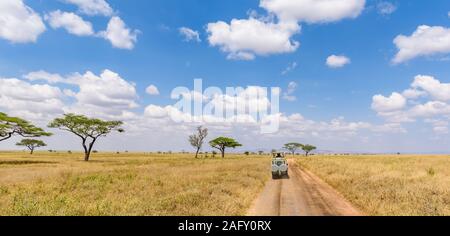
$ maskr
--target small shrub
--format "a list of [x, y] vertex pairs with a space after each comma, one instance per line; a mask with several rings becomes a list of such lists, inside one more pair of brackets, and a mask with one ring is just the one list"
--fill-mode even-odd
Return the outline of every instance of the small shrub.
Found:
[[247, 156], [251, 155], [250, 154], [250, 152], [246, 151], [244, 154]]
[[7, 195], [5, 194], [9, 194], [9, 191], [7, 187], [1, 186], [0, 187], [0, 196], [2, 194]]
[[434, 168], [431, 167], [427, 169], [427, 174], [430, 176], [435, 176], [436, 174], [436, 172]]

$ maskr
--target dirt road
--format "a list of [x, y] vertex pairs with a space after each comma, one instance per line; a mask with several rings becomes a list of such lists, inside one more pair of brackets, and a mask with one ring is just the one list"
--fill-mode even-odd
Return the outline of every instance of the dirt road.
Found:
[[249, 216], [356, 216], [362, 214], [356, 209], [332, 188], [310, 172], [303, 170], [297, 166], [293, 160], [289, 160], [290, 170], [289, 177], [281, 179], [271, 180], [268, 182], [260, 196], [256, 199], [248, 213]]

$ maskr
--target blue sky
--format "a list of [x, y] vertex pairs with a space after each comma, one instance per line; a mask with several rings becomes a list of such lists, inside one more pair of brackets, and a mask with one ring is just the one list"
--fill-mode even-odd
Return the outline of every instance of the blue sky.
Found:
[[[272, 136], [247, 137], [239, 126], [211, 127], [212, 135], [232, 135], [240, 139], [252, 150], [273, 145], [274, 149], [287, 141], [310, 142], [325, 150], [383, 152], [448, 152], [450, 111], [431, 115], [417, 114], [416, 106], [440, 102], [440, 109], [445, 110], [450, 101], [445, 95], [450, 82], [450, 16], [450, 2], [445, 0], [423, 1], [408, 1], [354, 0], [350, 1], [334, 0], [335, 5], [343, 7], [331, 13], [310, 5], [309, 0], [296, 0], [292, 11], [276, 7], [286, 5], [286, 0], [225, 1], [177, 0], [128, 1], [112, 0], [105, 1], [113, 12], [107, 13], [95, 13], [83, 11], [82, 6], [89, 6], [89, 0], [79, 1], [51, 0], [47, 1], [13, 0], [27, 6], [29, 14], [38, 15], [46, 29], [36, 35], [36, 40], [30, 39], [20, 42], [10, 34], [0, 32], [0, 80], [15, 78], [29, 85], [46, 85], [57, 88], [62, 94], [65, 89], [77, 93], [81, 91], [80, 82], [49, 83], [42, 78], [26, 79], [26, 75], [40, 70], [67, 79], [77, 72], [82, 77], [88, 70], [98, 76], [105, 70], [113, 72], [137, 91], [133, 94], [107, 94], [113, 98], [131, 99], [138, 106], [110, 106], [134, 114], [129, 123], [137, 126], [149, 105], [165, 107], [176, 103], [170, 97], [171, 90], [179, 86], [193, 87], [193, 78], [202, 78], [205, 87], [216, 86], [221, 88], [243, 86], [279, 87], [285, 92], [292, 81], [297, 85], [290, 95], [296, 99], [281, 99], [280, 110], [286, 117], [301, 113], [305, 123], [314, 122], [309, 128], [289, 130], [298, 123], [287, 124], [285, 129]], [[301, 44], [288, 52], [275, 48], [269, 53], [260, 53], [261, 48], [235, 47], [247, 38], [234, 39], [235, 52], [253, 53], [253, 60], [226, 58], [233, 52], [220, 49], [228, 46], [226, 39], [214, 44], [210, 39], [214, 35], [208, 25], [223, 21], [228, 27], [233, 19], [246, 21], [253, 18], [264, 26], [273, 24], [280, 34], [288, 34], [287, 42]], [[126, 139], [130, 150], [177, 150], [189, 148], [184, 136], [197, 124], [179, 126], [163, 123], [174, 128], [161, 130], [160, 125], [150, 125], [141, 133], [131, 133]], [[56, 95], [64, 106], [63, 112], [74, 111], [92, 116], [111, 117], [116, 111], [95, 111], [94, 106], [100, 103], [85, 98], [92, 96], [86, 93], [69, 96]], [[70, 33], [62, 26], [54, 28], [49, 17], [56, 10], [76, 15], [92, 25], [93, 33], [81, 36]], [[101, 34], [114, 17], [119, 19], [135, 40], [121, 39], [132, 43], [132, 49], [114, 45], [111, 40]], [[0, 111], [23, 116], [39, 124], [44, 124], [56, 115], [46, 110], [26, 112], [27, 98], [21, 98], [21, 106], [0, 105]], [[100, 144], [103, 149], [115, 149], [117, 142], [124, 142], [124, 137], [112, 136]], [[201, 42], [186, 39], [180, 32], [180, 27], [186, 27], [197, 33]], [[349, 63], [332, 67], [325, 62], [330, 55], [348, 59]], [[412, 56], [404, 57], [397, 63], [392, 62], [402, 49], [411, 51], [410, 44], [415, 50]], [[77, 148], [68, 141], [61, 143], [55, 138], [49, 138], [49, 143], [64, 148]], [[407, 97], [403, 92], [411, 87], [425, 94], [412, 98]], [[148, 133], [158, 133], [172, 140], [171, 142], [147, 137]], [[144, 92], [149, 84], [157, 87], [160, 95], [151, 95]], [[411, 86], [419, 75], [430, 76], [421, 85]], [[302, 29], [290, 31], [281, 27], [286, 22]], [[328, 132], [326, 127], [334, 127], [333, 119], [341, 120], [335, 132]], [[406, 43], [400, 46], [393, 42], [400, 35], [405, 36]], [[413, 35], [423, 25], [429, 26], [419, 38]], [[0, 21], [0, 29], [9, 30], [10, 24]], [[375, 95], [384, 96], [374, 109]], [[12, 102], [12, 95], [3, 95], [3, 102]], [[94, 110], [86, 112], [79, 108], [85, 105], [91, 106]], [[310, 7], [313, 17], [300, 12]], [[5, 148], [13, 148], [12, 141], [0, 145]], [[427, 85], [436, 80], [441, 83], [431, 88]], [[408, 116], [408, 121], [396, 119], [400, 116]], [[403, 98], [391, 97], [392, 93], [401, 94]], [[7, 90], [11, 83], [4, 83], [2, 88]], [[114, 116], [127, 121], [129, 116]], [[273, 7], [262, 7], [264, 1]], [[295, 63], [287, 73], [282, 72]], [[266, 35], [262, 34], [260, 39], [264, 42]], [[342, 14], [336, 14], [340, 9], [344, 9]]]

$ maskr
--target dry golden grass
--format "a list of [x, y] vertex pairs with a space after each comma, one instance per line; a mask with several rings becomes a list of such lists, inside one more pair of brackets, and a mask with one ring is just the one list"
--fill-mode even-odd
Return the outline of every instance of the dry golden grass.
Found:
[[270, 158], [259, 157], [229, 156], [224, 160], [220, 158], [194, 159], [192, 155], [173, 154], [169, 155], [128, 153], [124, 154], [106, 153], [94, 154], [90, 163], [83, 162], [81, 154], [55, 153], [40, 152], [32, 156], [21, 152], [2, 152], [0, 156], [0, 215], [68, 215], [72, 216], [87, 215], [157, 215], [193, 216], [222, 215], [244, 215], [247, 210], [268, 179]]
[[340, 192], [357, 207], [368, 215], [405, 216], [450, 216], [450, 156], [421, 156], [407, 155], [397, 156], [381, 155], [379, 156], [314, 156], [307, 158], [298, 158], [298, 163], [303, 167], [312, 171]]

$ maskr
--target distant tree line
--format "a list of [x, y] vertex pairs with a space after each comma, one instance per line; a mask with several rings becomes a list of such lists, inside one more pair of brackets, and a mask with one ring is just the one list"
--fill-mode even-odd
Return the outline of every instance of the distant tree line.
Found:
[[[225, 158], [226, 148], [235, 148], [243, 146], [239, 142], [232, 138], [228, 137], [219, 137], [210, 141], [209, 144], [211, 147], [220, 151], [222, 158]], [[195, 148], [195, 158], [198, 158], [198, 155], [203, 146], [208, 135], [208, 129], [202, 126], [198, 126], [195, 134], [189, 136], [188, 140], [191, 146]], [[292, 143], [286, 143], [283, 148], [288, 151], [294, 156], [300, 149], [305, 153], [305, 156], [309, 156], [311, 152], [312, 152], [318, 148], [310, 144]], [[258, 155], [263, 155], [265, 151], [258, 151]], [[248, 156], [251, 154], [247, 151], [243, 153]], [[276, 152], [276, 150], [272, 150], [272, 153]]]
[[[68, 132], [80, 138], [84, 153], [84, 160], [89, 161], [92, 152], [96, 152], [93, 148], [95, 144], [101, 137], [105, 137], [110, 133], [115, 131], [121, 133], [125, 132], [122, 127], [123, 121], [107, 121], [74, 114], [65, 114], [63, 117], [54, 119], [47, 127], [53, 128]], [[49, 137], [53, 133], [47, 132], [25, 120], [17, 117], [12, 117], [0, 112], [0, 142], [7, 140], [15, 136], [20, 136], [25, 138], [15, 145], [27, 147], [32, 155], [36, 148], [47, 146], [44, 141], [32, 138]], [[220, 136], [208, 142], [211, 148], [216, 149], [220, 153], [224, 159], [227, 149], [240, 147], [243, 145], [233, 138]], [[201, 126], [197, 128], [195, 134], [189, 136], [188, 142], [195, 148], [195, 158], [197, 158], [206, 141], [208, 134], [208, 129]], [[301, 149], [307, 157], [313, 151], [317, 149], [314, 145], [295, 143], [287, 143], [283, 148], [294, 155]], [[218, 152], [213, 151], [212, 156], [214, 157]], [[264, 151], [258, 151], [259, 155], [263, 155]], [[246, 152], [247, 156], [251, 152]]]

